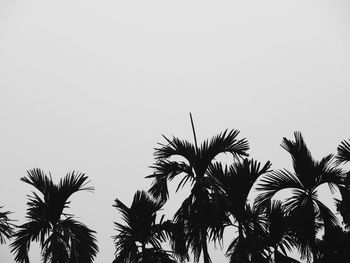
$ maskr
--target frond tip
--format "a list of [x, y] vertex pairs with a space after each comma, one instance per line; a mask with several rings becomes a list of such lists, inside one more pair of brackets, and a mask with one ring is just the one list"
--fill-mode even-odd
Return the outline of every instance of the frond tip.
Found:
[[[12, 220], [8, 217], [11, 212], [9, 211], [3, 211], [5, 212], [0, 211], [0, 244], [4, 244], [6, 241], [6, 239], [10, 239], [14, 232], [14, 226], [11, 222]], [[0, 209], [4, 208], [2, 207], [4, 206], [0, 206]]]
[[350, 140], [346, 141], [347, 140], [343, 140], [340, 145], [339, 145], [337, 149], [337, 153], [336, 157], [338, 164], [345, 163], [350, 161]]

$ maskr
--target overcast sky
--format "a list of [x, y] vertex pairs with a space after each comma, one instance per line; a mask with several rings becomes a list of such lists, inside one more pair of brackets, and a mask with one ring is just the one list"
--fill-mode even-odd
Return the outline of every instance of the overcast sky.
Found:
[[[0, 0], [0, 168], [1, 174], [0, 195], [1, 205], [15, 213], [11, 216], [20, 223], [24, 222], [26, 197], [33, 189], [19, 180], [28, 169], [39, 167], [52, 174], [56, 182], [69, 171], [78, 170], [87, 174], [96, 189], [94, 193], [78, 193], [72, 196], [71, 211], [83, 222], [96, 231], [100, 251], [95, 263], [112, 262], [114, 255], [114, 247], [111, 236], [115, 234], [113, 221], [121, 220], [112, 205], [116, 197], [129, 205], [135, 190], [148, 188], [151, 182], [143, 177], [152, 173], [153, 149], [162, 139], [161, 134], [172, 135], [192, 140], [189, 112], [193, 114], [199, 140], [203, 140], [228, 128], [241, 130], [240, 136], [249, 139], [251, 156], [262, 161], [272, 160], [273, 168], [291, 168], [290, 157], [279, 145], [283, 137], [292, 139], [295, 129], [302, 132], [309, 147], [316, 158], [335, 152], [340, 141], [350, 137], [349, 111], [350, 63], [350, 2], [346, 0], [300, 0], [290, 1], [272, 0], [234, 1], [150, 0], [146, 1], [94, 0], [74, 1]], [[7, 245], [0, 247], [0, 262], [14, 262]], [[223, 250], [212, 254], [215, 262], [224, 262]], [[31, 262], [39, 262], [38, 250], [31, 253]]]

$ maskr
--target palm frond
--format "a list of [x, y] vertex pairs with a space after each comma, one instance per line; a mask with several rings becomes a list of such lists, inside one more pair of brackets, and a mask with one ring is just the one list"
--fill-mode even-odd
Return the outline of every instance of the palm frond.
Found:
[[43, 200], [34, 192], [32, 192], [32, 196], [28, 195], [27, 209], [27, 213], [26, 217], [30, 220], [42, 220], [47, 219], [48, 213], [48, 209], [47, 204], [45, 204], [44, 200]]
[[316, 204], [319, 211], [319, 217], [323, 222], [325, 230], [326, 232], [329, 228], [333, 228], [336, 227], [340, 225], [339, 222], [338, 218], [335, 215], [328, 207], [319, 200], [317, 199], [315, 199]]
[[194, 181], [194, 175], [191, 167], [187, 164], [183, 162], [179, 162], [166, 160], [160, 160], [150, 167], [155, 170], [153, 174], [146, 177], [147, 178], [154, 178], [152, 185], [149, 191], [155, 198], [161, 198], [161, 200], [165, 201], [169, 198], [168, 185], [168, 181], [170, 181], [176, 176], [184, 172], [184, 177], [182, 181], [178, 184], [177, 191], [181, 187], [188, 181]]
[[247, 140], [245, 138], [238, 140], [237, 137], [240, 131], [236, 130], [230, 130], [232, 131], [225, 130], [225, 131], [215, 136], [209, 141], [207, 140], [202, 143], [199, 150], [199, 154], [205, 165], [208, 166], [211, 161], [220, 153], [228, 153], [232, 154], [235, 159], [238, 159], [238, 157], [248, 156], [249, 145]]
[[224, 179], [225, 178], [229, 176], [229, 170], [227, 165], [224, 165], [220, 162], [215, 161], [211, 163], [210, 164], [206, 172], [206, 175], [211, 178], [215, 178], [217, 182], [219, 182], [221, 183]]
[[129, 227], [131, 223], [129, 219], [132, 215], [132, 211], [121, 201], [119, 199], [115, 199], [115, 203], [113, 204], [113, 208], [114, 207], [121, 213], [123, 221], [126, 222]]
[[131, 228], [115, 222], [117, 233], [113, 238], [116, 250], [115, 249], [116, 260], [122, 262], [128, 262], [127, 259], [134, 258], [137, 256], [138, 252], [138, 247], [136, 243], [136, 237], [133, 236], [133, 232]]
[[295, 174], [301, 182], [306, 189], [312, 190], [312, 188], [315, 184], [315, 180], [318, 175], [317, 163], [313, 159], [309, 150], [300, 132], [294, 132], [295, 141], [293, 141], [283, 138], [281, 145], [284, 149], [288, 151], [292, 157]]
[[167, 159], [173, 156], [180, 156], [184, 158], [192, 165], [195, 163], [196, 159], [196, 150], [193, 144], [186, 140], [182, 140], [176, 137], [173, 137], [172, 140], [169, 139], [163, 135], [163, 138], [169, 143], [167, 144], [158, 144], [162, 147], [156, 148], [155, 147], [155, 151], [154, 155], [156, 159], [156, 160], [160, 160]]
[[176, 263], [176, 261], [172, 254], [168, 252], [161, 249], [149, 248], [147, 248], [144, 252], [139, 255], [140, 258], [142, 263]]
[[69, 237], [69, 241], [71, 245], [70, 254], [70, 259], [69, 263], [89, 263], [93, 262], [94, 257], [96, 257], [98, 250], [97, 242], [95, 236], [96, 232], [90, 229], [85, 225], [77, 221], [70, 217], [60, 222], [60, 226], [65, 234]]
[[70, 246], [67, 239], [65, 239], [63, 235], [61, 233], [57, 232], [53, 232], [45, 241], [42, 245], [42, 258], [44, 263], [59, 262], [59, 261], [66, 262], [69, 260]]
[[316, 177], [315, 184], [316, 187], [324, 183], [327, 183], [332, 193], [340, 186], [344, 184], [345, 175], [344, 171], [340, 168], [333, 162], [334, 158], [335, 157], [331, 154], [330, 154], [321, 159], [321, 161], [317, 162], [316, 165], [317, 173]]
[[27, 177], [22, 177], [20, 180], [33, 186], [43, 195], [43, 200], [34, 192], [32, 192], [32, 196], [28, 196], [29, 200], [27, 203], [28, 206], [27, 211], [27, 215], [26, 217], [30, 220], [46, 220], [55, 225], [58, 221], [66, 204], [66, 200], [61, 200], [58, 188], [53, 182], [51, 176], [49, 177], [40, 169], [37, 168], [27, 171]]
[[290, 221], [291, 219], [284, 210], [282, 202], [280, 200], [272, 202], [271, 209], [267, 214], [269, 223], [268, 231], [269, 233], [268, 237], [270, 246], [272, 246], [275, 244], [286, 254], [286, 250], [292, 251], [292, 249], [297, 247], [297, 241], [295, 235], [292, 230], [290, 226]]
[[[8, 216], [12, 213], [9, 211], [1, 211], [0, 214], [0, 244], [4, 244], [6, 241], [6, 239], [10, 239], [14, 232], [14, 224], [10, 222], [14, 220], [10, 220]], [[0, 206], [0, 209], [4, 208], [2, 207], [4, 206]]]
[[256, 198], [255, 202], [262, 210], [269, 205], [271, 199], [275, 194], [281, 190], [288, 189], [292, 189], [296, 188], [303, 189], [303, 186], [297, 177], [292, 173], [287, 170], [282, 170], [278, 171], [274, 171], [263, 175], [257, 185], [256, 190], [258, 191], [258, 195]]
[[131, 210], [135, 212], [137, 211], [138, 215], [143, 216], [149, 216], [154, 214], [161, 209], [164, 204], [165, 203], [157, 199], [152, 198], [146, 191], [137, 191], [134, 196], [130, 209]]
[[246, 200], [251, 189], [253, 185], [259, 177], [265, 174], [270, 171], [271, 164], [269, 161], [265, 163], [263, 167], [260, 169], [261, 164], [257, 161], [252, 159], [244, 159], [243, 161], [237, 162], [229, 167], [229, 182], [226, 182], [232, 186], [237, 189], [231, 189], [234, 191], [239, 192], [237, 196], [242, 196]]
[[144, 247], [149, 244], [153, 249], [160, 250], [161, 248], [161, 242], [163, 242], [167, 236], [165, 229], [166, 225], [163, 225], [162, 218], [159, 224], [156, 223], [156, 217], [157, 213], [165, 203], [157, 199], [153, 199], [146, 191], [137, 191], [135, 194], [130, 208], [118, 199], [115, 200], [114, 207], [121, 213], [124, 224], [115, 222], [117, 233], [114, 237], [113, 236], [116, 249], [116, 262], [123, 262], [126, 260], [137, 260], [140, 256], [138, 241]]
[[33, 168], [35, 169], [28, 170], [27, 173], [27, 177], [23, 177], [19, 179], [24, 182], [33, 186], [42, 193], [45, 198], [47, 198], [48, 194], [49, 193], [54, 194], [52, 193], [57, 191], [57, 187], [54, 184], [51, 177], [49, 178], [44, 172], [44, 171], [38, 168]]
[[[239, 161], [229, 166], [222, 167], [221, 163], [214, 163], [209, 166], [208, 173], [211, 177], [215, 178], [219, 183], [220, 189], [223, 193], [222, 195], [224, 199], [223, 201], [225, 204], [225, 208], [233, 217], [239, 221], [242, 221], [245, 213], [245, 207], [247, 203], [247, 199], [250, 192], [254, 184], [258, 178], [270, 170], [271, 162], [267, 162], [261, 167], [261, 163], [251, 159], [244, 159], [241, 161]], [[215, 182], [211, 184], [213, 185], [219, 184]]]
[[139, 262], [138, 249], [134, 241], [127, 239], [118, 239], [117, 242], [115, 241], [116, 248], [115, 255], [116, 255], [115, 259], [112, 263], [124, 263], [126, 262], [135, 263]]
[[321, 228], [321, 224], [316, 220], [318, 212], [317, 203], [314, 201], [317, 200], [316, 196], [313, 192], [312, 196], [310, 196], [306, 193], [299, 198], [299, 208], [294, 210], [290, 212], [291, 220], [291, 226], [298, 242], [298, 249], [300, 252], [302, 259], [306, 259], [310, 263], [311, 258], [316, 255], [316, 235], [320, 228]]
[[180, 261], [181, 262], [185, 262], [189, 260], [188, 248], [186, 241], [186, 234], [187, 230], [185, 221], [181, 220], [182, 218], [180, 220], [176, 222], [168, 220], [162, 223], [162, 230], [166, 236], [170, 243], [171, 248], [174, 254]]
[[21, 263], [26, 263], [30, 246], [30, 241], [39, 241], [43, 235], [48, 232], [50, 225], [45, 221], [35, 221], [33, 220], [18, 227], [18, 229], [13, 236], [15, 240], [10, 244], [11, 252], [15, 253], [15, 261]]
[[289, 215], [294, 213], [294, 211], [299, 209], [309, 201], [309, 195], [303, 190], [305, 189], [295, 188], [293, 189], [291, 189], [291, 191], [290, 195], [286, 201], [284, 201], [283, 206], [284, 212], [288, 214]]
[[226, 252], [226, 256], [229, 257], [229, 262], [232, 263], [250, 263], [249, 256], [249, 245], [247, 241], [244, 238], [240, 237], [236, 237], [230, 244]]
[[89, 178], [83, 173], [72, 171], [74, 172], [69, 172], [65, 177], [61, 179], [58, 185], [58, 190], [62, 198], [66, 200], [74, 193], [80, 191], [85, 191], [83, 190], [89, 191], [93, 191], [95, 187], [89, 187], [85, 186], [90, 182], [86, 180]]
[[338, 164], [345, 163], [349, 161], [350, 161], [350, 140], [346, 141], [347, 140], [343, 140], [340, 145], [339, 145], [337, 149], [337, 153], [336, 157], [337, 161]]

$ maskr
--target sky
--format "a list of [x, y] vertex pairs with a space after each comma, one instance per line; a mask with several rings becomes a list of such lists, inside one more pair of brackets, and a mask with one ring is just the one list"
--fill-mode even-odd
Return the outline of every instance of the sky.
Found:
[[[228, 128], [240, 130], [240, 137], [249, 139], [251, 157], [263, 162], [271, 160], [274, 169], [291, 168], [290, 156], [280, 146], [283, 136], [292, 139], [294, 131], [301, 131], [313, 155], [317, 159], [335, 151], [340, 142], [350, 137], [349, 111], [350, 79], [350, 2], [346, 0], [299, 0], [291, 1], [269, 0], [234, 1], [182, 0], [175, 1], [67, 0], [56, 1], [36, 0], [0, 0], [0, 168], [1, 174], [0, 205], [14, 212], [12, 216], [20, 224], [24, 223], [27, 195], [34, 189], [19, 180], [30, 169], [37, 167], [51, 173], [56, 182], [68, 172], [74, 170], [86, 173], [95, 189], [94, 193], [80, 192], [72, 196], [71, 210], [81, 221], [96, 231], [100, 251], [95, 262], [113, 262], [114, 248], [111, 236], [115, 234], [113, 222], [121, 219], [112, 205], [115, 197], [130, 205], [134, 193], [140, 189], [148, 189], [151, 182], [144, 177], [152, 173], [153, 149], [162, 139], [162, 134], [192, 140], [189, 112], [193, 114], [198, 140], [202, 141]], [[9, 251], [8, 244], [0, 246], [0, 262], [13, 262], [13, 256]], [[170, 208], [175, 209], [185, 194], [172, 194]], [[211, 251], [214, 262], [225, 262], [224, 251]], [[30, 255], [31, 262], [39, 262], [38, 248], [34, 245]]]

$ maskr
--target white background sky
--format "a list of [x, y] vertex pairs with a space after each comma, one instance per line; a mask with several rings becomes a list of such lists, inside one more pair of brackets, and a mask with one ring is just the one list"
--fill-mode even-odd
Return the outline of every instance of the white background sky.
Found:
[[[94, 193], [79, 193], [72, 197], [72, 212], [91, 228], [96, 230], [100, 252], [95, 263], [110, 262], [114, 259], [114, 248], [111, 236], [115, 234], [113, 224], [119, 217], [112, 205], [116, 197], [129, 204], [136, 189], [147, 189], [151, 182], [143, 178], [153, 171], [147, 167], [153, 163], [153, 149], [162, 138], [160, 134], [173, 135], [192, 140], [188, 113], [193, 112], [198, 137], [202, 140], [229, 128], [239, 129], [251, 144], [251, 156], [262, 161], [272, 160], [273, 168], [289, 168], [291, 163], [288, 155], [279, 145], [283, 137], [292, 138], [294, 130], [301, 130], [316, 159], [335, 151], [340, 141], [350, 137], [349, 113], [350, 61], [350, 2], [346, 0], [282, 1], [278, 0], [230, 1], [183, 0], [171, 1], [122, 1], [118, 0], [50, 1], [0, 0], [0, 169], [1, 173], [0, 204], [14, 212], [12, 217], [24, 223], [26, 196], [33, 189], [19, 180], [30, 168], [39, 167], [52, 173], [55, 181], [73, 169], [85, 172], [96, 189]], [[0, 246], [0, 262], [14, 262], [8, 246]], [[225, 262], [222, 250], [213, 254], [214, 262]], [[39, 262], [38, 251], [31, 253], [31, 262]]]

